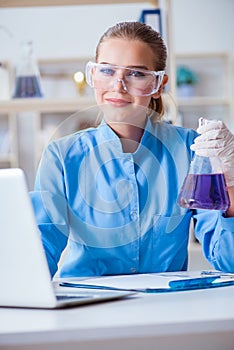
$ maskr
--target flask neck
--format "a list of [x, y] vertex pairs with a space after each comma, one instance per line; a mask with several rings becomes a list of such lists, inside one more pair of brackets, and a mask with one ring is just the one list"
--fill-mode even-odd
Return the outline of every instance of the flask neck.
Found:
[[223, 172], [222, 164], [220, 158], [216, 156], [209, 157], [201, 156], [195, 154], [194, 157], [191, 162], [189, 173], [192, 174], [222, 174]]
[[36, 59], [34, 55], [33, 45], [32, 41], [27, 41], [29, 42], [23, 42], [21, 45], [20, 53], [20, 57], [16, 70], [16, 75], [19, 76], [23, 77], [32, 76], [38, 76], [40, 75], [38, 65]]

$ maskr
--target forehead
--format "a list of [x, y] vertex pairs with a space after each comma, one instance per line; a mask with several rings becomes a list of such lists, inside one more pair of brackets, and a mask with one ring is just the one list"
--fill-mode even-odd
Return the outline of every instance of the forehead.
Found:
[[138, 40], [132, 40], [112, 38], [109, 38], [103, 41], [99, 47], [97, 63], [107, 63], [122, 66], [140, 66], [145, 67], [150, 70], [155, 70], [154, 63], [155, 57], [150, 46], [143, 42]]

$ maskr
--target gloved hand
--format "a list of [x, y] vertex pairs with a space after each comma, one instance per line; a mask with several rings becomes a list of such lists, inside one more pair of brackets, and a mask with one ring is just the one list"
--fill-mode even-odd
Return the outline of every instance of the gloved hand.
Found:
[[201, 135], [196, 138], [193, 145], [191, 145], [191, 149], [198, 155], [208, 157], [215, 156], [219, 157], [221, 161], [223, 166], [223, 170], [227, 186], [234, 186], [234, 136], [227, 128], [225, 124], [221, 121], [211, 120], [207, 120], [203, 118], [200, 118], [199, 125], [201, 124], [197, 130], [197, 132]]

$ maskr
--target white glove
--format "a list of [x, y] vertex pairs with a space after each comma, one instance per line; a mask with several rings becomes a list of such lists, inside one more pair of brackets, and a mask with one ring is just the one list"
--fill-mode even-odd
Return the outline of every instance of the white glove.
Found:
[[191, 145], [191, 148], [197, 155], [209, 157], [215, 156], [219, 157], [221, 161], [223, 166], [223, 170], [225, 177], [226, 183], [228, 187], [234, 186], [234, 136], [227, 128], [225, 124], [221, 121], [212, 120], [212, 121], [200, 118], [199, 122], [202, 122], [202, 126], [197, 129], [197, 133], [202, 134], [196, 138], [193, 145]]

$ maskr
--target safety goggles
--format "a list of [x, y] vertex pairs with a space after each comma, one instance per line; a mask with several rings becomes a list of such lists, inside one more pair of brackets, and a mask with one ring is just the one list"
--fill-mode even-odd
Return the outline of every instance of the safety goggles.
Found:
[[122, 84], [123, 90], [134, 96], [149, 96], [153, 94], [157, 93], [162, 83], [165, 71], [151, 71], [142, 69], [134, 68], [128, 68], [114, 65], [106, 64], [101, 64], [92, 62], [88, 62], [86, 66], [86, 81], [92, 88], [96, 89], [100, 89], [106, 91], [110, 91], [114, 88], [116, 84]]

